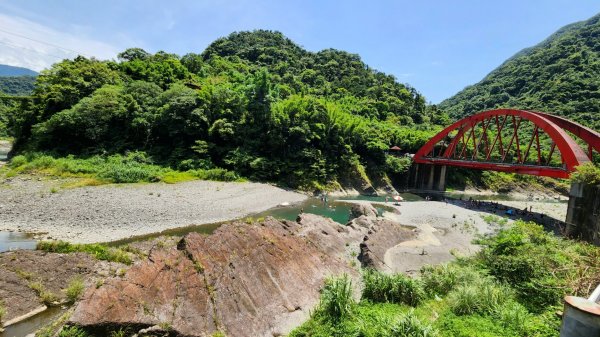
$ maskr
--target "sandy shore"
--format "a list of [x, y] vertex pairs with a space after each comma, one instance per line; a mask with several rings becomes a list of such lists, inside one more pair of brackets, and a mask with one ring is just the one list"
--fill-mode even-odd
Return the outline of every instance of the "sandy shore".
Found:
[[60, 239], [78, 243], [107, 242], [145, 234], [156, 233], [167, 229], [232, 220], [249, 214], [266, 210], [284, 202], [299, 202], [307, 197], [298, 193], [284, 190], [267, 184], [251, 183], [230, 183], [206, 181], [194, 181], [176, 184], [130, 184], [64, 189], [57, 188], [62, 182], [58, 180], [41, 180], [26, 177], [13, 179], [7, 182], [0, 183], [0, 231], [18, 231], [40, 233], [48, 233], [41, 238]]
[[[471, 255], [479, 250], [479, 246], [472, 243], [478, 235], [492, 233], [503, 227], [512, 223], [518, 216], [504, 218], [504, 211], [499, 211], [494, 215], [493, 208], [470, 208], [468, 202], [455, 201], [449, 203], [433, 201], [402, 202], [400, 206], [396, 206], [392, 203], [362, 201], [352, 200], [341, 200], [338, 202], [357, 203], [367, 203], [377, 205], [384, 205], [394, 208], [397, 212], [385, 212], [384, 217], [410, 227], [417, 233], [417, 239], [400, 243], [386, 252], [384, 260], [390, 272], [397, 272], [416, 273], [425, 264], [437, 264], [452, 260], [455, 255]], [[567, 204], [550, 202], [500, 201], [507, 206], [522, 209], [526, 206], [532, 206], [534, 212], [542, 212], [563, 221], [566, 214]]]

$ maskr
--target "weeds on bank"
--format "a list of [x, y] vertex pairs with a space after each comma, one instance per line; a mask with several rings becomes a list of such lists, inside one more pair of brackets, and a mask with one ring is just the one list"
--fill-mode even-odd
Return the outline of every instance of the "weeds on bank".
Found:
[[[600, 248], [587, 244], [560, 238], [544, 231], [541, 226], [517, 220], [513, 226], [500, 230], [498, 235], [481, 239], [482, 251], [473, 257], [461, 258], [448, 264], [422, 268], [420, 277], [416, 278], [395, 274], [389, 275], [371, 270], [363, 271], [364, 288], [360, 302], [347, 306], [349, 296], [335, 296], [339, 293], [350, 294], [351, 282], [346, 278], [339, 279], [336, 284], [344, 284], [344, 291], [329, 293], [326, 285], [320, 301], [328, 303], [314, 312], [309, 320], [289, 335], [294, 337], [347, 336], [480, 336], [484, 337], [501, 336], [557, 336], [561, 319], [554, 314], [560, 307], [563, 296], [567, 294], [586, 296], [600, 281]], [[330, 308], [349, 307], [345, 315], [340, 315], [338, 310], [323, 311], [322, 307]]]
[[99, 260], [103, 260], [113, 262], [117, 262], [129, 265], [133, 262], [130, 254], [122, 249], [118, 248], [114, 248], [99, 244], [73, 244], [63, 241], [42, 241], [37, 244], [36, 249], [42, 251], [58, 253], [63, 253], [84, 252], [89, 254]]
[[97, 156], [86, 158], [78, 158], [71, 156], [56, 158], [52, 156], [38, 153], [33, 153], [15, 156], [4, 169], [6, 177], [12, 177], [22, 173], [33, 173], [51, 176], [64, 177], [73, 177], [82, 178], [81, 181], [66, 184], [67, 187], [92, 186], [109, 183], [124, 183], [155, 182], [162, 181], [168, 183], [174, 183], [192, 180], [239, 181], [245, 181], [235, 173], [221, 168], [203, 169], [194, 169], [186, 171], [179, 171], [166, 167], [153, 164], [147, 155], [142, 152], [132, 152], [127, 155]]
[[42, 302], [48, 306], [53, 305], [58, 301], [58, 296], [51, 292], [46, 289], [44, 285], [40, 282], [35, 281], [37, 282], [31, 282], [27, 285], [33, 290], [34, 290]]
[[[6, 307], [5, 309], [4, 304], [1, 300], [0, 302], [0, 323], [3, 323], [2, 322], [3, 318], [6, 314]], [[1, 328], [1, 324], [0, 324], [0, 325]]]
[[89, 336], [85, 331], [78, 327], [74, 326], [69, 326], [71, 327], [64, 327], [60, 332], [57, 337], [89, 337]]
[[363, 299], [375, 302], [385, 302], [402, 304], [406, 304], [412, 306], [416, 306], [425, 298], [425, 294], [422, 283], [403, 274], [395, 274], [391, 275], [382, 273], [371, 269], [366, 269], [363, 273], [364, 288], [362, 294]]
[[73, 303], [77, 301], [81, 296], [85, 288], [85, 286], [82, 278], [80, 277], [76, 277], [70, 281], [69, 284], [65, 290], [65, 294], [67, 298], [68, 303]]
[[317, 309], [317, 314], [334, 321], [338, 321], [350, 315], [355, 304], [352, 294], [352, 283], [348, 276], [345, 273], [342, 277], [328, 280], [325, 282], [325, 286], [321, 294], [321, 297], [319, 305]]

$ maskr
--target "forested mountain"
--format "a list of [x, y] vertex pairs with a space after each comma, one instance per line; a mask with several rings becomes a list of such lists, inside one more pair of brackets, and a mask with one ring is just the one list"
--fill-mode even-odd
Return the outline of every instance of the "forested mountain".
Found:
[[0, 78], [0, 93], [11, 95], [27, 95], [31, 94], [34, 88], [36, 78], [33, 76], [5, 76]]
[[0, 76], [37, 76], [38, 73], [32, 70], [25, 68], [21, 67], [17, 67], [8, 65], [0, 64]]
[[518, 53], [489, 74], [480, 82], [463, 90], [454, 96], [442, 102], [439, 106], [450, 114], [454, 119], [484, 110], [500, 107], [519, 108], [551, 112], [568, 117], [590, 127], [600, 130], [600, 14], [586, 21], [575, 23], [562, 28], [541, 43]]
[[276, 181], [295, 187], [308, 187], [333, 183], [350, 172], [374, 172], [381, 177], [387, 172], [399, 172], [406, 168], [407, 161], [385, 154], [391, 145], [414, 151], [429, 138], [436, 128], [431, 124], [445, 124], [449, 118], [433, 106], [426, 106], [424, 97], [411, 87], [397, 82], [394, 77], [369, 68], [357, 55], [330, 49], [314, 53], [303, 49], [278, 32], [260, 31], [234, 33], [213, 43], [201, 54], [190, 53], [181, 57], [163, 52], [152, 54], [136, 47], [119, 54], [119, 61], [101, 61], [80, 57], [58, 63], [38, 76], [32, 102], [25, 103], [9, 117], [9, 131], [15, 136], [17, 151], [47, 151], [60, 155], [122, 154], [133, 151], [145, 152], [142, 158], [183, 170], [218, 167], [227, 168], [252, 179]]

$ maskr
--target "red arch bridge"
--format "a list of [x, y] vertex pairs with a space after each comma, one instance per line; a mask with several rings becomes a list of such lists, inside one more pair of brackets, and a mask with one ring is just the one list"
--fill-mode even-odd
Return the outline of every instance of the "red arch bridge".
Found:
[[428, 165], [416, 165], [413, 176], [414, 187], [443, 190], [445, 186], [445, 176], [446, 166], [454, 166], [468, 168], [499, 171], [559, 178], [568, 178], [578, 165], [591, 161], [594, 151], [600, 152], [600, 133], [562, 117], [541, 112], [509, 109], [497, 109], [478, 113], [460, 120], [442, 130], [417, 151], [413, 158], [415, 163]]

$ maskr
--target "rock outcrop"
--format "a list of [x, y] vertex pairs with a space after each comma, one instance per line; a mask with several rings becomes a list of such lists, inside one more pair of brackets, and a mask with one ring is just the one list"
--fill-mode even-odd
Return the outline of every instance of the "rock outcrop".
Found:
[[326, 277], [346, 273], [358, 278], [358, 271], [351, 267], [346, 259], [348, 246], [357, 246], [366, 230], [346, 227], [324, 218], [309, 214], [302, 214], [299, 222], [279, 221], [269, 217], [261, 224], [232, 223], [223, 225], [209, 237], [194, 233], [186, 235], [174, 249], [153, 249], [147, 260], [132, 267], [123, 277], [108, 280], [101, 287], [88, 289], [71, 318], [71, 323], [101, 333], [117, 327], [128, 327], [137, 331], [151, 327], [155, 330], [166, 329], [173, 336], [209, 336], [220, 330], [228, 336], [277, 336], [285, 334], [308, 317], [309, 312], [318, 303], [319, 291]]
[[64, 301], [66, 296], [64, 290], [74, 278], [80, 278], [87, 279], [97, 274], [100, 270], [98, 261], [83, 253], [64, 254], [48, 253], [37, 251], [22, 251], [7, 252], [0, 254], [0, 302], [7, 311], [1, 320], [5, 323], [17, 317], [25, 315], [43, 306], [44, 300], [58, 303]]
[[[417, 235], [414, 231], [395, 222], [385, 219], [377, 219], [369, 218], [368, 226], [369, 230], [360, 244], [360, 252], [358, 256], [362, 266], [376, 269], [382, 271], [388, 272], [393, 271], [385, 264], [385, 255], [388, 250], [394, 247], [401, 242], [414, 239]], [[353, 221], [362, 221], [364, 217], [359, 217]]]

